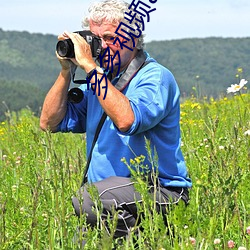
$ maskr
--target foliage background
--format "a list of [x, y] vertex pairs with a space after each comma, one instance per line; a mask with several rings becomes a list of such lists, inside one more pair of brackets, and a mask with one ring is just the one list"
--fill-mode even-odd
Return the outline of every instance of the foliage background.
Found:
[[[100, 230], [90, 229], [86, 235], [87, 241], [86, 249], [111, 249], [115, 246], [119, 249], [135, 249], [136, 242], [138, 249], [213, 249], [228, 249], [228, 241], [233, 240], [235, 250], [241, 246], [250, 249], [250, 236], [246, 230], [250, 225], [250, 114], [249, 110], [250, 96], [246, 89], [231, 96], [226, 96], [226, 88], [244, 78], [249, 80], [250, 50], [250, 38], [233, 39], [207, 38], [152, 42], [145, 45], [150, 54], [174, 73], [183, 93], [181, 106], [182, 148], [194, 186], [190, 192], [191, 201], [188, 207], [178, 206], [173, 208], [166, 218], [172, 223], [164, 226], [162, 216], [155, 213], [154, 205], [147, 195], [147, 187], [142, 183], [138, 188], [144, 195], [144, 202], [140, 210], [145, 215], [142, 221], [143, 230], [138, 236], [133, 233], [119, 245], [112, 238], [112, 232], [116, 223], [108, 222], [111, 229], [111, 236], [107, 234], [100, 223]], [[85, 163], [85, 142], [84, 135], [68, 134], [53, 134], [40, 132], [38, 117], [45, 94], [57, 77], [59, 66], [54, 54], [57, 37], [49, 35], [33, 34], [25, 32], [6, 32], [0, 29], [0, 184], [0, 249], [80, 249], [80, 245], [74, 240], [74, 236], [81, 237], [75, 227], [85, 225], [84, 218], [77, 221], [71, 203], [71, 198], [79, 188]], [[127, 164], [144, 165], [140, 157]]]
[[[139, 209], [144, 215], [142, 222], [143, 231], [136, 235], [133, 230], [126, 241], [121, 240], [120, 245], [112, 239], [112, 231], [115, 227], [115, 222], [108, 221], [111, 231], [109, 236], [100, 221], [100, 230], [90, 228], [86, 234], [87, 244], [85, 249], [111, 249], [115, 246], [119, 249], [151, 249], [155, 250], [184, 249], [228, 249], [228, 241], [233, 241], [235, 250], [241, 246], [250, 249], [250, 234], [246, 230], [250, 225], [250, 114], [249, 109], [250, 95], [246, 93], [216, 100], [212, 98], [199, 100], [192, 98], [186, 100], [181, 106], [182, 148], [193, 184], [190, 194], [191, 202], [186, 208], [180, 204], [171, 209], [167, 217], [170, 224], [166, 226], [163, 222], [163, 217], [155, 212], [154, 203], [147, 195], [147, 185], [141, 181], [137, 188], [143, 194], [144, 200]], [[0, 125], [0, 249], [80, 249], [80, 245], [74, 240], [76, 235], [80, 240], [81, 234], [77, 234], [76, 227], [86, 226], [84, 218], [77, 220], [72, 207], [71, 198], [79, 188], [85, 163], [85, 140], [82, 134], [55, 134], [45, 133], [39, 130], [37, 117], [27, 108], [17, 114], [13, 112], [7, 114], [6, 119]], [[144, 158], [139, 156], [128, 164], [135, 167], [142, 167]], [[101, 210], [96, 195], [96, 212]], [[141, 176], [134, 173], [134, 177], [139, 181]]]
[[[226, 86], [235, 83], [235, 75], [239, 67], [243, 68], [244, 78], [250, 79], [250, 38], [217, 38], [191, 39], [185, 39], [165, 41], [154, 41], [146, 44], [146, 49], [152, 57], [171, 70], [176, 78], [182, 94], [182, 98], [186, 99], [195, 93], [193, 87], [199, 90], [199, 96], [205, 96], [217, 98], [225, 95], [225, 90]], [[0, 30], [0, 120], [4, 120], [4, 113], [8, 110], [17, 111], [28, 106], [37, 114], [39, 114], [45, 95], [48, 90], [52, 85], [57, 77], [60, 67], [55, 56], [55, 49], [57, 37], [53, 35], [33, 34], [27, 32], [7, 31]]]

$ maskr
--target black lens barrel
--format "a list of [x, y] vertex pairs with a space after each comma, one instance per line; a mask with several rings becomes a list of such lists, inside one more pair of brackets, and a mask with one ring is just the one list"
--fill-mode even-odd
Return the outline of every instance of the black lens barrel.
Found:
[[57, 45], [56, 46], [56, 50], [59, 56], [63, 57], [74, 58], [75, 54], [74, 53], [74, 46], [71, 40], [69, 39], [65, 39], [67, 40], [58, 41]]

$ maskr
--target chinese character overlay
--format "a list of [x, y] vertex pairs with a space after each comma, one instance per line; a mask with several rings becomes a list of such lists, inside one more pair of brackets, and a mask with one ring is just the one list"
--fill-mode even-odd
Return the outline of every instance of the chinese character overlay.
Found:
[[[100, 67], [101, 67], [105, 66], [102, 64], [107, 63], [107, 66], [104, 68], [109, 69], [111, 67], [110, 71], [111, 71], [112, 74], [114, 71], [114, 65], [119, 67], [118, 68], [116, 75], [117, 76], [118, 76], [120, 71], [120, 66], [121, 62], [120, 55], [119, 51], [116, 51], [113, 57], [112, 55], [111, 57], [110, 53], [110, 49], [108, 46], [107, 48], [99, 57], [100, 63]], [[114, 64], [114, 61], [116, 57], [118, 60], [118, 62]], [[104, 56], [108, 56], [107, 60], [102, 60], [106, 57]]]
[[[97, 72], [95, 69], [90, 77], [87, 77], [87, 90], [88, 88], [88, 91], [91, 84], [91, 88], [93, 91], [93, 96], [96, 92], [96, 88], [98, 91], [97, 95], [100, 96], [101, 88], [103, 89], [105, 89], [104, 95], [103, 97], [103, 101], [106, 97], [108, 85], [107, 75], [105, 74], [104, 73], [100, 79], [97, 78]], [[101, 87], [101, 84], [104, 79], [105, 81], [105, 82], [104, 86]], [[94, 75], [94, 83], [90, 83], [90, 82], [93, 77]], [[97, 88], [98, 86], [98, 90]]]
[[[138, 0], [132, 0], [132, 1], [128, 8], [129, 10], [124, 13], [124, 17], [128, 22], [128, 24], [121, 21], [115, 32], [118, 36], [117, 35], [114, 39], [113, 45], [118, 44], [121, 49], [126, 48], [132, 52], [135, 45], [135, 38], [140, 38], [140, 37], [145, 29], [145, 23], [144, 18], [148, 22], [150, 22], [150, 14], [157, 9], [152, 7], [142, 1]], [[112, 74], [114, 71], [114, 66], [118, 66], [118, 68], [116, 76], [118, 76], [120, 71], [121, 60], [119, 51], [115, 52], [114, 56], [110, 56], [110, 48], [108, 47], [99, 57], [100, 63], [100, 67], [103, 67], [106, 62], [107, 64], [105, 68], [110, 70]], [[90, 84], [94, 94], [96, 93], [96, 89], [98, 86], [98, 96], [100, 96], [100, 91], [102, 87], [105, 91], [103, 99], [107, 98], [106, 97], [108, 85], [107, 75], [104, 73], [100, 79], [97, 78], [97, 72], [96, 69], [88, 79], [87, 77], [88, 91]], [[132, 40], [133, 48], [129, 47], [127, 43]], [[150, 4], [155, 4], [158, 0], [149, 0]], [[100, 87], [103, 80], [105, 80], [104, 86]], [[90, 83], [90, 81], [94, 76], [94, 83]], [[114, 64], [115, 57], [119, 61]], [[106, 60], [103, 59], [107, 56]], [[133, 27], [129, 26], [133, 24]]]

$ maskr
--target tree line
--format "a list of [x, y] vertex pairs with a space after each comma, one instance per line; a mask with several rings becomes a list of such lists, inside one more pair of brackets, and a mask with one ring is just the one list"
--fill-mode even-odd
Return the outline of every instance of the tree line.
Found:
[[[200, 39], [196, 38], [160, 41], [154, 41], [146, 43], [145, 50], [160, 63], [169, 69], [174, 75], [178, 83], [183, 98], [193, 95], [197, 97], [208, 96], [218, 97], [226, 94], [226, 88], [232, 84], [237, 83], [240, 78], [250, 79], [250, 38], [227, 38], [211, 37]], [[55, 47], [58, 39], [54, 35], [13, 31], [5, 31], [0, 28], [0, 116], [0, 120], [4, 119], [5, 113], [8, 109], [11, 111], [17, 111], [25, 107], [30, 107], [38, 116], [44, 98], [48, 90], [52, 85], [56, 78], [60, 68], [55, 55]]]

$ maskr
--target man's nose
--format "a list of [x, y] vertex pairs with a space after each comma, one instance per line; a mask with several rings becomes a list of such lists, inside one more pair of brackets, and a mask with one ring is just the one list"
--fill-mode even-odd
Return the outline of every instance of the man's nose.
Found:
[[108, 46], [104, 39], [102, 38], [101, 37], [102, 44], [102, 48], [105, 49], [108, 47]]

